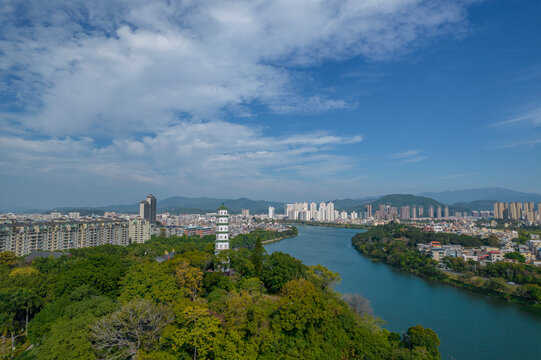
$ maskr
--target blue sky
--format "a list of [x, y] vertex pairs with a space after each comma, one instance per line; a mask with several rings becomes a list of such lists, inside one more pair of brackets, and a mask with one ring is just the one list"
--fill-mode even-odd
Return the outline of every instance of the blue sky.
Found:
[[86, 206], [134, 202], [152, 192], [159, 198], [175, 195], [191, 196], [246, 197], [273, 200], [323, 200], [393, 193], [414, 193], [494, 186], [541, 193], [541, 5], [538, 1], [452, 1], [385, 0], [366, 1], [5, 1], [0, 9], [0, 193], [5, 208], [20, 207]]

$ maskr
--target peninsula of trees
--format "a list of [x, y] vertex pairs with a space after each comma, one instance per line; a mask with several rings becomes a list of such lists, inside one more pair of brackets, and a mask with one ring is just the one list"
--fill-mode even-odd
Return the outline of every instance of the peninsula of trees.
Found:
[[[361, 253], [372, 258], [380, 259], [391, 265], [423, 277], [447, 283], [459, 287], [478, 292], [495, 296], [505, 300], [525, 304], [541, 310], [541, 268], [533, 265], [501, 261], [484, 265], [472, 260], [465, 261], [461, 258], [446, 257], [440, 264], [428, 256], [417, 251], [417, 244], [435, 241], [445, 244], [461, 245], [465, 247], [494, 246], [498, 245], [498, 239], [491, 237], [484, 239], [477, 237], [444, 233], [424, 232], [416, 228], [400, 224], [390, 223], [383, 226], [372, 227], [367, 232], [356, 234], [352, 239], [352, 244]], [[521, 258], [515, 254], [511, 253], [510, 258]]]

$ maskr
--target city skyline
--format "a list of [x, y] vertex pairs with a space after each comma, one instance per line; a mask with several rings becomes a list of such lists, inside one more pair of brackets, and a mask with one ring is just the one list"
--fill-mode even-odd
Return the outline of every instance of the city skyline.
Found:
[[271, 2], [258, 6], [250, 2], [209, 2], [194, 4], [155, 1], [151, 4], [115, 1], [102, 5], [83, 1], [11, 3], [0, 11], [0, 132], [0, 192], [4, 208], [27, 207], [126, 204], [149, 192], [160, 198], [177, 195], [282, 200], [359, 198], [390, 193], [415, 193], [485, 187], [505, 187], [521, 191], [541, 193], [539, 158], [541, 150], [541, 94], [540, 3], [531, 0], [516, 3], [487, 1], [405, 2], [390, 1], [374, 2], [336, 2], [303, 4]]

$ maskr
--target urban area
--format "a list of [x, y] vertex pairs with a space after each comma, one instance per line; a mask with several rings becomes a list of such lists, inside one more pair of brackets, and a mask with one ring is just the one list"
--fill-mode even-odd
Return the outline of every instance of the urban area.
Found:
[[[536, 209], [533, 202], [495, 202], [493, 211], [454, 212], [451, 216], [448, 206], [425, 206], [415, 205], [397, 207], [381, 204], [374, 210], [371, 204], [364, 205], [364, 211], [336, 211], [334, 202], [302, 202], [285, 204], [282, 214], [277, 213], [275, 207], [269, 206], [267, 214], [250, 214], [250, 209], [244, 209], [238, 214], [230, 214], [229, 231], [231, 237], [259, 229], [282, 231], [286, 229], [286, 223], [313, 222], [343, 225], [375, 226], [393, 222], [402, 222], [426, 231], [449, 233], [486, 238], [492, 236], [498, 239], [500, 246], [484, 247], [476, 249], [466, 249], [459, 245], [442, 245], [436, 242], [418, 245], [418, 250], [430, 256], [437, 261], [446, 257], [454, 257], [483, 262], [516, 261], [505, 257], [505, 254], [519, 252], [527, 263], [541, 265], [541, 241], [538, 234], [530, 234], [528, 239], [518, 242], [519, 234], [517, 228], [508, 228], [509, 223], [516, 222], [526, 226], [541, 223], [539, 216], [540, 203]], [[38, 251], [57, 251], [110, 244], [125, 246], [131, 243], [144, 243], [154, 235], [170, 236], [174, 235], [201, 236], [216, 234], [217, 212], [198, 214], [172, 214], [168, 212], [157, 214], [157, 200], [151, 193], [139, 205], [139, 214], [126, 214], [106, 212], [101, 216], [81, 216], [78, 212], [39, 214], [5, 214], [0, 216], [0, 251], [12, 251], [20, 257]]]

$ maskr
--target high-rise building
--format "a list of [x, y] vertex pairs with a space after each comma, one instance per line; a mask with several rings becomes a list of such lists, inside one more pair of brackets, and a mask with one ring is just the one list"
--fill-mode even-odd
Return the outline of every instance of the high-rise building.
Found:
[[412, 205], [411, 208], [411, 217], [412, 219], [416, 219], [417, 217], [417, 209], [416, 205]]
[[63, 218], [62, 217], [62, 214], [59, 212], [51, 212], [50, 215], [52, 220], [59, 219]]
[[250, 216], [249, 209], [242, 209], [242, 217], [245, 217], [243, 218], [248, 219]]
[[149, 206], [145, 199], [144, 200], [140, 202], [139, 213], [139, 217], [144, 219], [148, 219], [149, 215]]
[[314, 219], [315, 221], [317, 209], [317, 204], [314, 202], [313, 201], [310, 205], [310, 211], [311, 219]]
[[447, 206], [445, 206], [444, 211], [444, 216], [445, 218], [449, 218], [449, 207]]
[[372, 216], [372, 205], [368, 204], [365, 206], [366, 210], [366, 214], [367, 218], [373, 217]]
[[321, 202], [319, 205], [319, 217], [320, 215], [319, 221], [324, 221], [328, 220], [327, 215], [327, 205], [325, 202]]
[[331, 222], [335, 220], [336, 216], [335, 215], [334, 204], [333, 202], [329, 202], [326, 207], [327, 214], [326, 216], [326, 220]]
[[436, 216], [437, 218], [441, 218], [442, 216], [442, 209], [440, 205], [438, 205], [437, 208]]
[[146, 199], [140, 202], [139, 214], [139, 218], [140, 217], [150, 222], [150, 224], [155, 224], [156, 222], [156, 213], [157, 201], [155, 197], [151, 194], [149, 194]]
[[271, 206], [269, 206], [268, 213], [268, 215], [269, 219], [273, 219], [275, 215], [275, 208]]
[[430, 218], [434, 218], [434, 208], [431, 204], [431, 206], [429, 206], [428, 213], [428, 217]]
[[298, 212], [298, 219], [304, 221], [308, 221], [310, 218], [310, 211], [303, 211], [305, 210]]
[[424, 215], [424, 208], [423, 206], [419, 206], [418, 211], [418, 215], [421, 219]]
[[409, 219], [410, 217], [410, 210], [409, 206], [404, 206], [400, 207], [400, 218], [403, 219]]
[[151, 224], [155, 224], [156, 222], [156, 218], [157, 202], [156, 198], [151, 194], [149, 194], [146, 199], [146, 200], [149, 205], [149, 218], [147, 219]]
[[222, 205], [218, 210], [217, 218], [216, 231], [215, 252], [216, 254], [223, 250], [229, 250], [229, 219], [228, 210], [223, 203]]
[[291, 213], [295, 211], [295, 205], [293, 204], [285, 204], [284, 209], [285, 216], [289, 218], [290, 214]]

